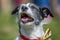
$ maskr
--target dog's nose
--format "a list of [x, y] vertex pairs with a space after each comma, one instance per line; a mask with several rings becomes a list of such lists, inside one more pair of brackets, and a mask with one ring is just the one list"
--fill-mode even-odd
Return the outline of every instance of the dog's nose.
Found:
[[22, 11], [26, 11], [28, 8], [24, 6], [22, 6]]

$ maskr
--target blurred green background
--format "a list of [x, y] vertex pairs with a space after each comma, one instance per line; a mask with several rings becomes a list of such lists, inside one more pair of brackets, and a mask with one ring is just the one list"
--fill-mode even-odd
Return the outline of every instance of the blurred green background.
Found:
[[[15, 39], [19, 32], [18, 31], [18, 25], [16, 21], [16, 15], [11, 15], [11, 10], [12, 12], [13, 8], [15, 5], [14, 6], [10, 0], [7, 0], [3, 1], [5, 0], [0, 0], [0, 5], [1, 3], [0, 10], [1, 8], [0, 13], [0, 40], [15, 40]], [[50, 23], [46, 25], [44, 25], [44, 29], [47, 29], [49, 27], [50, 28], [52, 32], [52, 37], [51, 35], [52, 40], [60, 40], [60, 20], [57, 14], [56, 9], [54, 9], [56, 6], [55, 7], [53, 6], [52, 9], [53, 7], [53, 11], [54, 17], [51, 23]], [[52, 3], [53, 4], [54, 6], [54, 3]]]

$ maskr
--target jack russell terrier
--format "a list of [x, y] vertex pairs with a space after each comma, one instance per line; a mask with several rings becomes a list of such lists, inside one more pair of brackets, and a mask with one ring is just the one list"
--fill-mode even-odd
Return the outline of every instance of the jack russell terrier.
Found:
[[44, 40], [43, 37], [45, 33], [43, 29], [43, 25], [45, 21], [44, 20], [45, 17], [46, 19], [49, 14], [52, 18], [53, 16], [51, 12], [50, 12], [48, 8], [41, 8], [38, 6], [32, 3], [25, 3], [27, 4], [22, 4], [14, 9], [12, 13], [13, 14], [11, 15], [16, 14], [18, 15], [18, 19], [19, 29], [20, 35], [15, 39], [18, 40]]

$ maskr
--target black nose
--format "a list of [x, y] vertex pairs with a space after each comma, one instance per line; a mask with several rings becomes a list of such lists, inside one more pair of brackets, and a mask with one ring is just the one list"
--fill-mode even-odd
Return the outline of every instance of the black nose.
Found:
[[24, 6], [22, 6], [22, 11], [26, 11], [28, 8]]

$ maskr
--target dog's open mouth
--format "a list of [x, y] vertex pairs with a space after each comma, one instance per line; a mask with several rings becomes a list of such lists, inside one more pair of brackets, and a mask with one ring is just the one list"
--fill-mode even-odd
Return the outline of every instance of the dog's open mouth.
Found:
[[21, 13], [21, 21], [24, 23], [26, 23], [34, 21], [34, 19], [32, 17], [25, 13]]

